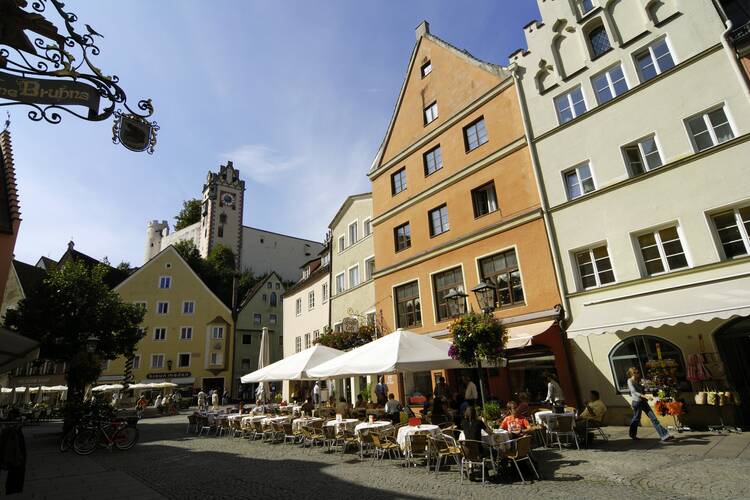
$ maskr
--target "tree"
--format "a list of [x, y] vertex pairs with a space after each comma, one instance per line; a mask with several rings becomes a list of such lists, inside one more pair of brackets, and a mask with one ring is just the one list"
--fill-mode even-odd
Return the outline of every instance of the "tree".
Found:
[[183, 207], [175, 218], [176, 221], [175, 226], [175, 231], [182, 229], [200, 221], [201, 217], [201, 200], [197, 199], [192, 199], [183, 201]]
[[[133, 353], [137, 343], [144, 334], [139, 327], [144, 318], [144, 310], [135, 305], [122, 302], [120, 296], [106, 285], [103, 280], [108, 270], [103, 264], [88, 268], [81, 262], [71, 261], [53, 271], [19, 303], [16, 310], [9, 310], [5, 320], [6, 327], [40, 342], [40, 357], [51, 360], [67, 363], [68, 404], [73, 406], [82, 404], [86, 384], [94, 383], [101, 373], [102, 360], [110, 360]], [[96, 354], [92, 355], [87, 350], [88, 339], [92, 336], [98, 338]]]
[[129, 261], [121, 261], [116, 267], [116, 269], [126, 272], [130, 273], [132, 269]]

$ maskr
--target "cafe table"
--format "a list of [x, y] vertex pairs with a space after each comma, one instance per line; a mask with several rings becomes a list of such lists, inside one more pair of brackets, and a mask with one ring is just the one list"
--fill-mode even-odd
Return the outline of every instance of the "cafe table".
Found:
[[251, 416], [246, 416], [242, 418], [242, 422], [244, 426], [246, 424], [248, 423], [261, 422], [267, 418], [268, 418], [268, 415], [249, 415]]
[[324, 420], [319, 417], [301, 417], [293, 420], [292, 423], [292, 428], [294, 432], [299, 432], [302, 426], [310, 425], [315, 422], [320, 422]]
[[397, 437], [396, 440], [402, 450], [406, 450], [408, 440], [407, 437], [414, 434], [427, 434], [434, 435], [440, 433], [440, 429], [437, 425], [427, 424], [423, 424], [415, 426], [403, 426], [398, 429]]
[[[484, 430], [481, 431], [482, 437], [482, 441], [492, 448], [498, 448], [502, 450], [507, 449], [507, 442], [511, 440], [511, 436], [508, 431], [501, 429], [494, 429], [491, 435]], [[459, 435], [458, 441], [465, 441], [465, 435], [463, 431]]]
[[359, 423], [355, 426], [354, 430], [357, 435], [366, 433], [372, 430], [380, 432], [390, 429], [393, 425], [391, 421], [376, 421], [372, 422], [363, 422]]
[[549, 420], [554, 419], [561, 417], [571, 417], [576, 418], [577, 414], [574, 412], [554, 413], [552, 410], [542, 410], [544, 411], [539, 411], [534, 414], [534, 418], [536, 423], [548, 426]]
[[358, 419], [347, 418], [347, 419], [336, 420], [332, 420], [328, 421], [325, 425], [330, 427], [331, 426], [335, 426], [335, 432], [338, 433], [342, 427], [351, 430], [360, 422]]

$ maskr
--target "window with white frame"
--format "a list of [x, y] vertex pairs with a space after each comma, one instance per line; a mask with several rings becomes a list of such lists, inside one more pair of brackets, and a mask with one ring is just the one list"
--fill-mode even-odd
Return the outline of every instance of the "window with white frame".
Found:
[[311, 347], [311, 335], [310, 333], [306, 333], [304, 336], [305, 345], [305, 349], [307, 349]]
[[162, 341], [166, 340], [166, 337], [167, 329], [163, 327], [156, 327], [158, 328], [154, 328], [154, 334], [153, 339], [156, 341]]
[[404, 328], [414, 326], [421, 326], [421, 305], [417, 280], [413, 282], [399, 286], [394, 289], [394, 297], [396, 313], [396, 323], [398, 328]]
[[750, 206], [745, 206], [731, 209], [714, 214], [711, 217], [719, 239], [725, 259], [731, 259], [750, 254]]
[[161, 315], [165, 315], [168, 314], [169, 303], [167, 302], [157, 302], [157, 314]]
[[587, 109], [581, 87], [579, 86], [574, 89], [566, 93], [555, 98], [554, 100], [559, 122], [561, 125], [579, 116], [587, 111]]
[[358, 225], [357, 221], [355, 221], [348, 226], [349, 242], [350, 246], [358, 242]]
[[295, 339], [295, 352], [301, 352], [302, 348], [302, 340], [301, 336], [297, 336]]
[[334, 324], [333, 331], [336, 333], [341, 333], [343, 330], [343, 323], [341, 322]]
[[628, 90], [628, 86], [621, 64], [618, 65], [602, 72], [592, 77], [592, 83], [598, 103], [602, 104], [623, 93]]
[[525, 298], [518, 261], [515, 250], [511, 249], [483, 258], [478, 261], [480, 272], [480, 280], [483, 281], [489, 280], [497, 285], [497, 294], [498, 306], [524, 303]]
[[407, 185], [406, 168], [402, 167], [391, 175], [391, 183], [392, 195], [395, 195], [405, 190]]
[[588, 162], [582, 164], [567, 171], [563, 174], [565, 182], [568, 199], [571, 200], [579, 197], [595, 190], [595, 186], [589, 163]]
[[314, 308], [315, 306], [315, 295], [314, 291], [309, 291], [308, 294], [308, 309], [310, 310]]
[[313, 342], [319, 340], [320, 336], [320, 330], [314, 330], [313, 333]]
[[605, 245], [591, 248], [576, 253], [575, 258], [579, 276], [581, 287], [585, 289], [597, 287], [614, 282], [615, 279], [606, 244]]
[[253, 316], [253, 322], [254, 326], [260, 326], [262, 322], [262, 315], [259, 313], [254, 313]]
[[346, 236], [342, 235], [338, 238], [338, 251], [341, 252], [345, 249], [345, 237]]
[[193, 328], [189, 326], [185, 326], [187, 327], [181, 327], [180, 334], [180, 340], [192, 340], [193, 336]]
[[489, 182], [471, 191], [472, 201], [475, 219], [492, 212], [496, 211], [498, 207], [494, 183], [494, 181]]
[[370, 258], [366, 259], [364, 264], [365, 268], [365, 280], [368, 281], [372, 279], [375, 271], [375, 261], [374, 256]]
[[179, 353], [178, 356], [178, 367], [181, 368], [185, 368], [190, 367], [191, 354], [189, 353]]
[[433, 102], [424, 109], [424, 124], [426, 125], [430, 123], [435, 120], [438, 116], [438, 111], [437, 102]]
[[322, 303], [326, 303], [328, 301], [329, 293], [329, 287], [328, 283], [323, 283], [322, 286]]
[[432, 69], [431, 61], [428, 60], [428, 61], [421, 66], [421, 74], [422, 78], [426, 77], [427, 76], [431, 73]]
[[133, 362], [132, 366], [133, 370], [141, 369], [140, 368], [140, 359], [141, 359], [140, 355], [135, 355], [133, 358]]
[[152, 354], [151, 357], [151, 368], [163, 368], [164, 366], [164, 355], [162, 354]]
[[651, 135], [633, 143], [623, 147], [623, 153], [628, 166], [628, 169], [631, 176], [636, 176], [655, 169], [663, 165], [656, 141], [655, 136]]
[[683, 268], [688, 267], [688, 261], [679, 236], [677, 226], [671, 226], [659, 230], [639, 235], [637, 239], [641, 254], [642, 261], [647, 275], [654, 275]]
[[135, 306], [141, 308], [145, 313], [147, 310], [147, 302], [143, 301], [137, 301], [133, 303]]
[[442, 154], [440, 145], [439, 145], [432, 148], [423, 154], [423, 162], [424, 172], [425, 176], [428, 176], [435, 172], [443, 168]]
[[359, 266], [355, 265], [348, 270], [349, 278], [349, 288], [353, 288], [360, 284], [359, 283]]
[[210, 356], [210, 364], [213, 365], [222, 365], [223, 363], [223, 353], [221, 352], [212, 352]]
[[664, 38], [650, 45], [635, 55], [636, 64], [641, 81], [644, 82], [675, 66], [674, 60], [671, 53], [667, 40]]
[[363, 237], [366, 237], [370, 235], [372, 231], [371, 218], [370, 220], [369, 218], [364, 220], [363, 225]]
[[345, 282], [345, 273], [341, 273], [336, 276], [335, 281], [336, 285], [336, 294], [342, 293], [346, 289]]
[[182, 313], [185, 314], [194, 314], [195, 306], [195, 302], [193, 301], [185, 301], [183, 302]]
[[159, 288], [162, 289], [169, 289], [171, 286], [171, 277], [169, 276], [161, 276], [159, 280]]
[[222, 326], [213, 326], [211, 330], [211, 335], [213, 340], [219, 340], [223, 339], [224, 327]]
[[465, 151], [467, 152], [471, 151], [488, 142], [488, 136], [484, 118], [482, 116], [463, 128]]
[[692, 117], [686, 120], [687, 127], [690, 134], [693, 145], [696, 152], [704, 150], [734, 138], [734, 134], [725, 110], [723, 105], [721, 106]]
[[295, 302], [296, 314], [298, 316], [302, 314], [302, 300], [301, 298], [297, 298]]
[[448, 231], [450, 229], [447, 205], [444, 204], [428, 212], [428, 216], [430, 235], [434, 237]]
[[269, 324], [273, 325], [277, 324], [277, 315], [275, 314], [270, 314], [269, 317]]

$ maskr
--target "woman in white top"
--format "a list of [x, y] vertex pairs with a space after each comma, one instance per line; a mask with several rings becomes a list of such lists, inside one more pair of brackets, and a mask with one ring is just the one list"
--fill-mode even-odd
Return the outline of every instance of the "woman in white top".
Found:
[[547, 385], [548, 392], [546, 397], [545, 402], [554, 403], [564, 401], [564, 395], [560, 386], [552, 374], [546, 375]]

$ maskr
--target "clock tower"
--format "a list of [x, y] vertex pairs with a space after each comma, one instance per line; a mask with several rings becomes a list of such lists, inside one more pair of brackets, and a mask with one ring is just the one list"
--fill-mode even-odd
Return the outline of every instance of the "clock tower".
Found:
[[236, 265], [239, 270], [241, 254], [243, 223], [243, 210], [245, 182], [239, 178], [239, 171], [233, 167], [233, 163], [229, 160], [226, 165], [221, 165], [218, 173], [209, 172], [203, 191], [199, 249], [202, 256], [206, 257], [218, 243], [231, 249], [236, 257]]

